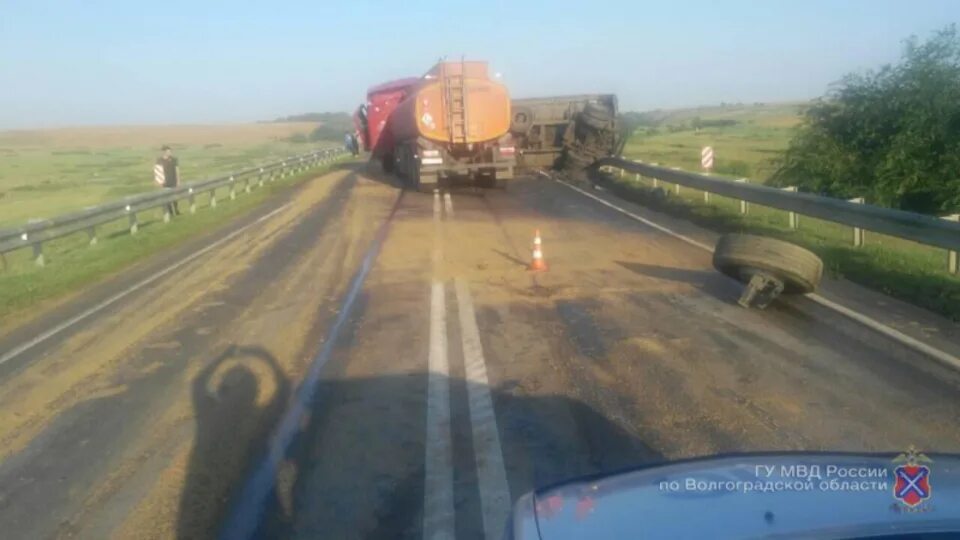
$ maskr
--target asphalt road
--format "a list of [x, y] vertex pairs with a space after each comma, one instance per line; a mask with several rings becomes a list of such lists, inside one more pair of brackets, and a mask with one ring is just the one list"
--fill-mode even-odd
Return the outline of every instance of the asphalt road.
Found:
[[[4, 538], [207, 538], [222, 530], [268, 537], [315, 538], [497, 538], [513, 500], [528, 490], [570, 478], [658, 461], [723, 452], [777, 450], [901, 451], [908, 447], [960, 453], [960, 376], [944, 367], [810, 301], [776, 303], [763, 313], [737, 307], [738, 285], [711, 270], [708, 254], [545, 178], [520, 178], [505, 191], [456, 190], [437, 196], [404, 192], [360, 166], [314, 180], [288, 201], [275, 202], [241, 224], [249, 227], [226, 238], [205, 238], [163, 255], [0, 337], [0, 350], [10, 350], [218, 240], [219, 245], [0, 364], [0, 529]], [[527, 272], [533, 234], [539, 228], [549, 271]]]

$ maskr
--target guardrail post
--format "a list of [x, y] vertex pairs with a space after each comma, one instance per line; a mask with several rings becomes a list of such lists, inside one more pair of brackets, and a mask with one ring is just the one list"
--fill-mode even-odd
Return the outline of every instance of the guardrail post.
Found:
[[[947, 259], [948, 261], [948, 272], [951, 274], [958, 274], [958, 251], [949, 250]], [[960, 214], [953, 214], [946, 216], [944, 216], [941, 218], [949, 221], [960, 222]]]
[[96, 226], [90, 226], [87, 230], [88, 237], [89, 241], [89, 245], [92, 246], [97, 244], [98, 240], [96, 233]]
[[[659, 184], [659, 180], [658, 177], [654, 176], [652, 178], [653, 187], [654, 189], [658, 188]], [[655, 167], [660, 165], [657, 163], [652, 163], [651, 165]]]
[[191, 214], [196, 214], [196, 204], [194, 191], [192, 187], [188, 189], [190, 209], [189, 210]]
[[163, 218], [162, 218], [164, 223], [169, 223], [171, 218], [171, 217], [169, 209], [170, 208], [164, 207], [163, 212]]
[[[862, 247], [864, 242], [864, 230], [858, 227], [853, 227], [853, 247]], [[858, 204], [864, 204], [865, 200], [863, 197], [858, 197], [847, 200], [850, 202]]]
[[129, 214], [129, 230], [131, 235], [137, 234], [139, 226], [136, 212], [132, 210], [131, 205], [126, 205], [125, 209]]
[[[799, 224], [798, 221], [798, 215], [792, 211], [788, 211], [788, 225], [790, 229], [794, 230], [798, 229]], [[789, 186], [783, 188], [781, 190], [795, 193], [798, 192], [797, 186]]]
[[264, 171], [262, 167], [259, 170], [258, 179], [259, 187], [263, 187], [264, 186], [264, 182], [263, 175]]
[[251, 191], [250, 179], [248, 176], [245, 180], [245, 187], [244, 191], [248, 194], [252, 192]]
[[41, 267], [45, 266], [45, 262], [44, 257], [42, 250], [42, 242], [37, 242], [32, 244], [33, 252], [33, 257], [34, 261], [37, 266]]
[[[740, 200], [740, 214], [744, 215], [748, 214], [749, 206], [749, 202], [742, 200]], [[740, 178], [735, 180], [735, 182], [740, 183], [747, 183], [749, 182], [747, 178]]]
[[229, 193], [230, 200], [235, 200], [236, 196], [236, 192], [235, 179], [232, 175], [229, 179], [230, 183], [230, 195]]
[[[681, 191], [681, 186], [679, 183], [675, 183], [675, 193], [678, 197], [679, 196]], [[680, 171], [681, 169], [678, 167], [671, 167], [672, 170]]]
[[211, 208], [216, 208], [217, 206], [217, 201], [215, 192], [216, 190], [215, 189], [211, 189], [210, 194], [210, 204]]

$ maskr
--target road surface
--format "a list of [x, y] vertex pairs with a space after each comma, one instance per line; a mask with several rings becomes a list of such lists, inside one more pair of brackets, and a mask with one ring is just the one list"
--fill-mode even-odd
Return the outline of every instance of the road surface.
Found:
[[[286, 200], [276, 200], [226, 233], [197, 240], [105, 283], [0, 338], [0, 352], [28, 342], [30, 347], [0, 364], [0, 522], [4, 538], [206, 538], [224, 530], [268, 537], [315, 538], [497, 538], [512, 501], [530, 489], [578, 476], [660, 461], [723, 452], [773, 450], [901, 451], [910, 445], [945, 452], [960, 452], [960, 379], [955, 373], [814, 303], [802, 299], [773, 305], [764, 313], [737, 307], [738, 286], [712, 270], [708, 254], [541, 176], [517, 179], [507, 191], [455, 191], [434, 195], [403, 192], [364, 166], [352, 166], [313, 180]], [[526, 272], [534, 230], [542, 234], [547, 273]], [[187, 257], [215, 241], [219, 243], [185, 263]], [[59, 331], [37, 341], [49, 327]]]

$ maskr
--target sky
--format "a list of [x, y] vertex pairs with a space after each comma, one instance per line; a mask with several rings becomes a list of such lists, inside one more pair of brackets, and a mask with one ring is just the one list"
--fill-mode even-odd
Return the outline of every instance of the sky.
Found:
[[396, 78], [422, 75], [440, 57], [488, 60], [492, 72], [499, 72], [514, 98], [584, 93], [617, 93], [622, 110], [645, 110], [740, 102], [794, 101], [818, 97], [846, 73], [871, 69], [898, 60], [903, 40], [911, 35], [925, 36], [960, 19], [960, 0], [773, 0], [543, 1], [430, 2], [414, 0], [328, 2], [321, 0], [260, 1], [180, 0], [0, 0], [0, 130], [83, 125], [250, 122], [306, 112], [351, 111], [362, 101], [367, 87]]

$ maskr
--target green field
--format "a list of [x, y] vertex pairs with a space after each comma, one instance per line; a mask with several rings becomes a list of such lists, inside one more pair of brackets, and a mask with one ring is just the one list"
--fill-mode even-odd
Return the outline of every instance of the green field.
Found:
[[202, 126], [138, 126], [71, 128], [33, 131], [0, 131], [0, 228], [18, 225], [33, 219], [49, 218], [67, 212], [156, 189], [152, 179], [152, 167], [162, 145], [169, 144], [180, 160], [183, 181], [187, 182], [205, 179], [308, 151], [326, 143], [291, 143], [289, 138], [296, 133], [309, 133], [317, 124], [295, 122]]
[[[947, 273], [945, 250], [866, 231], [863, 247], [853, 247], [853, 228], [799, 215], [799, 229], [789, 228], [787, 212], [749, 204], [747, 215], [741, 214], [740, 202], [711, 194], [709, 204], [704, 201], [703, 192], [681, 187], [678, 194], [675, 185], [660, 181], [661, 196], [655, 196], [651, 179], [617, 175], [608, 178], [607, 186], [622, 197], [683, 218], [716, 231], [760, 234], [780, 238], [806, 247], [822, 257], [828, 275], [845, 278], [960, 321], [960, 277]], [[798, 122], [799, 104], [717, 107], [648, 113], [657, 124], [655, 133], [649, 133], [647, 127], [640, 127], [623, 150], [627, 157], [692, 171], [700, 170], [700, 147], [709, 145], [715, 148], [717, 173], [724, 176], [747, 177], [753, 182], [764, 183], [773, 171], [772, 159], [785, 149]], [[692, 119], [699, 116], [702, 120], [730, 119], [736, 122], [722, 127], [704, 127], [698, 132], [690, 127]]]
[[[653, 111], [644, 114], [652, 125], [640, 126], [628, 141], [623, 152], [626, 157], [692, 171], [700, 170], [700, 154], [703, 146], [712, 146], [715, 153], [715, 172], [722, 175], [750, 178], [764, 183], [774, 170], [773, 160], [786, 148], [796, 126], [799, 122], [803, 103], [782, 103], [778, 104], [737, 105], [696, 108], [668, 111]], [[706, 125], [698, 130], [693, 127], [696, 118]], [[722, 120], [731, 125], [709, 126]]]
[[[54, 300], [96, 282], [164, 249], [169, 248], [198, 235], [211, 233], [228, 225], [233, 219], [251, 211], [272, 196], [308, 178], [314, 177], [329, 169], [330, 165], [287, 177], [253, 190], [251, 194], [239, 194], [235, 200], [225, 199], [214, 209], [209, 207], [209, 197], [198, 197], [198, 208], [195, 216], [187, 213], [164, 224], [160, 208], [139, 214], [140, 230], [135, 236], [130, 234], [126, 220], [118, 220], [98, 227], [98, 243], [91, 246], [86, 235], [79, 233], [44, 243], [44, 253], [49, 259], [47, 266], [39, 267], [33, 262], [31, 249], [21, 249], [4, 255], [0, 272], [0, 328], [9, 320], [20, 316], [27, 310], [50, 300]], [[217, 196], [225, 197], [225, 190]]]

